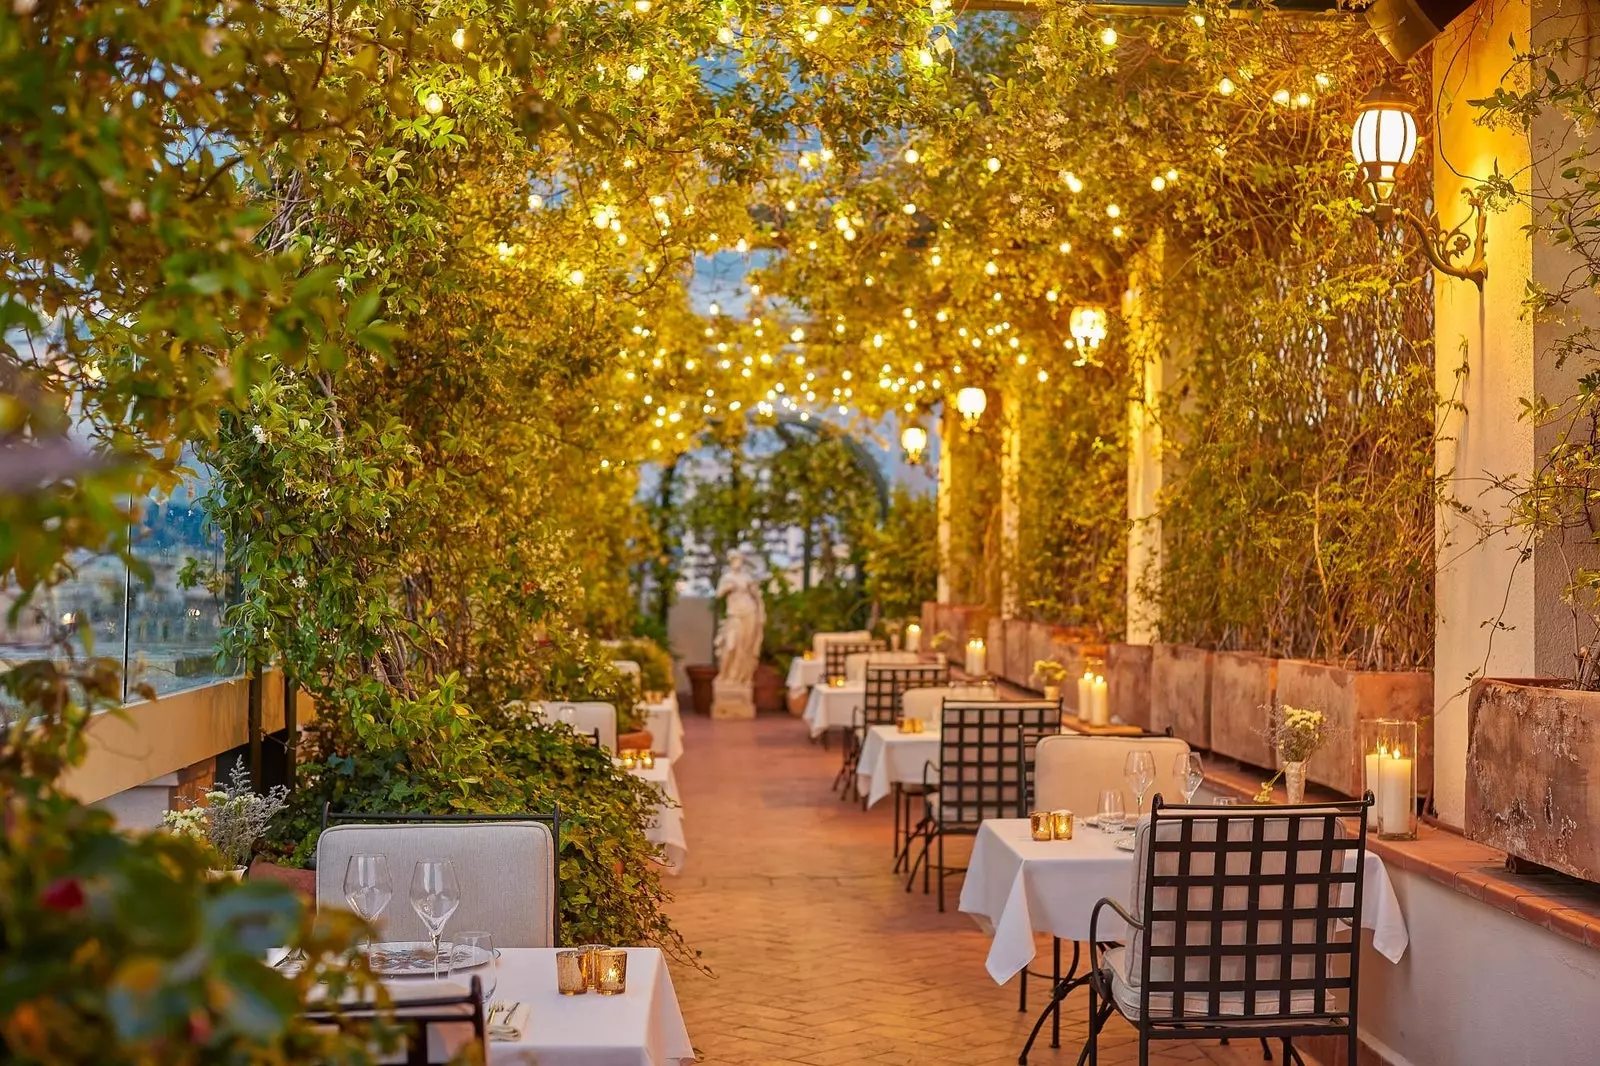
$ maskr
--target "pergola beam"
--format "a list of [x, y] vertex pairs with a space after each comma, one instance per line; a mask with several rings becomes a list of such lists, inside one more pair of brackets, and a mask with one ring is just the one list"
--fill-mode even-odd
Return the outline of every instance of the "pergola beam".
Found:
[[[1189, 5], [1186, 0], [1087, 0], [1087, 7], [1106, 9], [1113, 13], [1133, 15], [1174, 15], [1186, 11]], [[1035, 9], [1038, 5], [1022, 0], [965, 0], [958, 9], [958, 14], [986, 12], [1022, 12]], [[1334, 14], [1340, 11], [1338, 0], [1283, 0], [1275, 6], [1277, 10], [1302, 14]], [[1260, 6], [1247, 0], [1234, 0], [1229, 7], [1238, 10]]]

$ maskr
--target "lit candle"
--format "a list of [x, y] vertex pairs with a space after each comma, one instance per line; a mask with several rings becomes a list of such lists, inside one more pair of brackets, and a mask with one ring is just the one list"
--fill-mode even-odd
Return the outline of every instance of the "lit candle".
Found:
[[905, 633], [905, 649], [910, 652], [920, 652], [920, 647], [922, 632], [920, 625], [916, 623], [911, 623], [906, 626]]
[[1092, 709], [1092, 689], [1094, 674], [1088, 670], [1077, 681], [1077, 700], [1075, 709], [1079, 718], [1086, 722], [1090, 720]]
[[969, 675], [982, 677], [987, 673], [986, 664], [986, 650], [985, 643], [982, 639], [974, 638], [968, 641], [965, 668]]
[[602, 995], [616, 995], [625, 992], [627, 956], [626, 951], [619, 949], [608, 949], [595, 952], [595, 968], [597, 980], [596, 990]]
[[1073, 812], [1069, 810], [1055, 810], [1050, 813], [1050, 818], [1052, 837], [1056, 840], [1071, 840], [1073, 836]]
[[1386, 757], [1379, 756], [1379, 779], [1381, 790], [1378, 794], [1379, 835], [1409, 835], [1413, 808], [1412, 793], [1413, 760], [1402, 756], [1398, 747]]
[[1030, 812], [1030, 826], [1031, 838], [1035, 841], [1051, 841], [1053, 834], [1051, 812], [1045, 811]]
[[1091, 681], [1089, 690], [1090, 700], [1090, 724], [1098, 726], [1103, 726], [1109, 724], [1109, 712], [1108, 689], [1106, 679], [1100, 675], [1096, 675]]

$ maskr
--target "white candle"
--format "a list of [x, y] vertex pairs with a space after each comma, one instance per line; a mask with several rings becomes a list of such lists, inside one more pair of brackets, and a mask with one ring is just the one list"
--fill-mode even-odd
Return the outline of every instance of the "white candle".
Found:
[[1075, 709], [1079, 718], [1085, 721], [1089, 721], [1092, 713], [1092, 693], [1093, 677], [1092, 673], [1087, 672], [1077, 681], [1077, 701]]
[[980, 677], [986, 675], [986, 648], [983, 640], [975, 638], [968, 641], [965, 664], [966, 674]]
[[922, 632], [920, 625], [915, 623], [909, 623], [905, 630], [905, 649], [910, 652], [919, 652]]
[[1091, 709], [1090, 721], [1092, 725], [1101, 726], [1109, 724], [1109, 707], [1107, 682], [1103, 676], [1096, 675], [1092, 680], [1090, 689]]
[[1413, 761], [1409, 758], [1404, 758], [1397, 749], [1387, 757], [1379, 756], [1379, 776], [1381, 791], [1378, 795], [1379, 821], [1379, 834], [1405, 834], [1409, 832], [1412, 813], [1412, 785]]

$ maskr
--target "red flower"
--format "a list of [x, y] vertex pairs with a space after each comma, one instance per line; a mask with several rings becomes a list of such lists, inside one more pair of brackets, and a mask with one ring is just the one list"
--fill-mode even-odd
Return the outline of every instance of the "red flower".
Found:
[[76, 911], [84, 905], [85, 897], [80, 882], [75, 877], [65, 877], [57, 880], [46, 887], [39, 897], [41, 905], [49, 909], [64, 912]]
[[203, 1045], [210, 1043], [213, 1033], [212, 1023], [208, 1013], [201, 1009], [197, 1009], [190, 1014], [188, 1021], [190, 1041], [194, 1044]]

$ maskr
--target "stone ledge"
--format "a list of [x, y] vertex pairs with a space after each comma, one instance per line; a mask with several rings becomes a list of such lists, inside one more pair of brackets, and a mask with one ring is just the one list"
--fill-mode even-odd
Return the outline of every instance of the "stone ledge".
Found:
[[[1390, 841], [1369, 837], [1369, 848], [1388, 865], [1426, 877], [1450, 889], [1583, 945], [1600, 949], [1600, 886], [1556, 873], [1514, 873], [1506, 868], [1506, 852], [1469, 840], [1445, 827], [1423, 824], [1416, 841]], [[1208, 767], [1206, 784], [1218, 792], [1233, 794], [1246, 801], [1252, 799], [1262, 779], [1248, 768]], [[1308, 798], [1323, 798], [1324, 792], [1314, 789]]]

